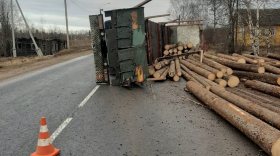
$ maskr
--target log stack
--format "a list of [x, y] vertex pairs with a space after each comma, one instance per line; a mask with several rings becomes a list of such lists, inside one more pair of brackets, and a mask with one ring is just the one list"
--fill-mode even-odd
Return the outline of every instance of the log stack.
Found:
[[[280, 155], [280, 98], [280, 62], [277, 55], [271, 54], [266, 57], [255, 56], [246, 54], [231, 54], [233, 55], [206, 53], [201, 63], [200, 57], [197, 53], [186, 58], [178, 57], [168, 60], [164, 60], [160, 62], [156, 62], [153, 66], [149, 67], [150, 74], [157, 78], [164, 80], [169, 77], [174, 81], [179, 81], [180, 77], [184, 78], [187, 82], [186, 90], [194, 95], [238, 129], [270, 155], [276, 156]], [[167, 48], [174, 49], [177, 45], [168, 45]], [[187, 47], [183, 45], [183, 50]]]

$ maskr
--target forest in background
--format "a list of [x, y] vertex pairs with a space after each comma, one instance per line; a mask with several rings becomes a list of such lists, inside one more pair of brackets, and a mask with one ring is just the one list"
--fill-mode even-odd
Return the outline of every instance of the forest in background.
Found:
[[[12, 56], [12, 36], [11, 13], [11, 5], [10, 0], [0, 0], [0, 57], [2, 56], [7, 57]], [[31, 21], [28, 21], [31, 30], [35, 38], [44, 39], [57, 39], [66, 40], [66, 36], [65, 31], [63, 31], [59, 28], [55, 26], [51, 26], [48, 28], [38, 27], [34, 25]], [[89, 31], [87, 30], [71, 31], [71, 29], [69, 33], [70, 44], [72, 48], [81, 47], [86, 47], [86, 46], [90, 47], [91, 44], [90, 39]], [[20, 15], [18, 10], [15, 5], [13, 5], [14, 11], [15, 37], [18, 38], [28, 38], [30, 37], [28, 32], [25, 26], [22, 18]]]
[[[170, 0], [171, 3], [169, 11], [171, 14], [173, 19], [190, 20], [204, 20], [204, 27], [205, 37], [206, 41], [209, 46], [216, 47], [220, 44], [220, 49], [227, 49], [228, 52], [231, 53], [241, 50], [237, 45], [237, 37], [238, 27], [244, 25], [244, 20], [247, 27], [250, 35], [251, 48], [250, 49], [253, 53], [258, 54], [260, 50], [260, 37], [261, 35], [259, 14], [260, 10], [269, 9], [280, 9], [280, 2], [277, 0]], [[270, 39], [271, 41], [271, 32], [266, 33], [268, 42], [266, 44], [271, 44]], [[272, 47], [269, 45], [267, 45], [267, 47]], [[243, 11], [243, 14], [240, 12]]]

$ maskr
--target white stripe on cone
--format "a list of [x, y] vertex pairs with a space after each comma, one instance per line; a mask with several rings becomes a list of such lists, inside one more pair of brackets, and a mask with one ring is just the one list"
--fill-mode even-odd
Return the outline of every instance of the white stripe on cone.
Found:
[[44, 126], [40, 126], [40, 132], [48, 132], [48, 128], [47, 125], [42, 125]]
[[42, 146], [40, 147], [45, 146], [49, 146], [50, 144], [50, 138], [46, 139], [38, 139], [38, 146]]

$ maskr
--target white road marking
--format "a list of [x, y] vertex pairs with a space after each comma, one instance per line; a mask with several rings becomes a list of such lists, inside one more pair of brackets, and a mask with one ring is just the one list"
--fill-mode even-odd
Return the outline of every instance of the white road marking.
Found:
[[[70, 117], [66, 119], [54, 132], [50, 137], [51, 143], [52, 143], [63, 130], [71, 121], [74, 118]], [[101, 85], [97, 85], [88, 95], [79, 105], [79, 108], [83, 107], [94, 94], [98, 89], [100, 86]]]
[[100, 87], [98, 84], [89, 94], [79, 105], [78, 107], [80, 108], [83, 107], [94, 94], [98, 89]]
[[63, 130], [71, 121], [73, 118], [69, 117], [71, 118], [67, 118], [54, 132], [51, 136], [50, 138], [51, 140], [51, 144], [56, 138]]

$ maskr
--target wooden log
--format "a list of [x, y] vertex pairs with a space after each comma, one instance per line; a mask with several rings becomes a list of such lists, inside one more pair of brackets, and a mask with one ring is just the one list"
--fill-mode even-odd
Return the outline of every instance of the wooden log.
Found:
[[280, 97], [280, 88], [279, 86], [273, 85], [259, 81], [255, 80], [248, 80], [245, 82], [245, 86], [262, 92], [267, 94], [272, 95], [276, 97]]
[[193, 81], [189, 81], [186, 86], [189, 91], [201, 101], [203, 102], [230, 123], [238, 129], [254, 142], [260, 146], [268, 155], [280, 156], [276, 154], [280, 152], [280, 131], [245, 111], [241, 109], [233, 104], [223, 99], [202, 87]]
[[[209, 66], [217, 69], [223, 72], [223, 73], [227, 73], [229, 75], [233, 74], [232, 73], [232, 69], [229, 68], [219, 63], [207, 58], [203, 58], [202, 62]], [[200, 60], [200, 56], [196, 54], [197, 55], [193, 55], [196, 60]]]
[[192, 49], [193, 48], [193, 44], [190, 42], [188, 42], [186, 46], [187, 46], [187, 49]]
[[170, 49], [169, 51], [169, 55], [172, 55], [173, 53], [173, 49]]
[[186, 60], [193, 64], [198, 66], [215, 74], [216, 74], [217, 79], [218, 78], [222, 78], [224, 74], [223, 72], [216, 69], [205, 64], [199, 62], [195, 59], [194, 58], [190, 58]]
[[271, 65], [267, 64], [264, 64], [265, 70], [271, 73], [278, 74], [280, 74], [280, 69]]
[[184, 60], [180, 60], [180, 62], [188, 68], [202, 76], [208, 79], [213, 81], [214, 79], [215, 81], [215, 76], [216, 78], [215, 74], [212, 73], [200, 67], [198, 67]]
[[167, 68], [168, 70], [168, 67], [165, 67], [157, 71], [153, 74], [154, 78], [160, 78], [163, 73], [164, 73]]
[[212, 86], [210, 89], [210, 91], [224, 99], [232, 103], [238, 107], [241, 108], [249, 113], [258, 117], [266, 122], [271, 124], [277, 128], [280, 129], [280, 114], [279, 114], [261, 106], [253, 102], [243, 98], [237, 95], [227, 91], [223, 88], [222, 87]]
[[208, 90], [210, 89], [210, 84], [205, 81], [205, 79], [203, 79], [200, 77], [199, 76], [199, 75], [189, 69], [183, 64], [181, 64], [181, 67], [183, 71], [184, 71], [192, 77], [204, 87]]
[[163, 60], [159, 62], [154, 65], [155, 69], [158, 70], [164, 67], [169, 64], [169, 61], [167, 60]]
[[164, 50], [163, 55], [164, 53], [164, 57], [165, 56], [169, 55], [169, 51], [168, 50]]
[[216, 55], [219, 56], [219, 57], [227, 59], [235, 62], [245, 64], [246, 62], [247, 61], [243, 58], [233, 56], [222, 54], [221, 55], [220, 53]]
[[178, 51], [177, 54], [180, 55], [182, 54], [182, 51]]
[[177, 48], [174, 48], [173, 51], [174, 54], [177, 54], [178, 51]]
[[268, 53], [267, 57], [268, 56], [270, 58], [271, 58], [275, 59], [280, 60], [280, 55], [275, 53]]
[[166, 79], [167, 73], [168, 75], [169, 68], [168, 66], [162, 74], [161, 74], [160, 78], [162, 79]]
[[174, 77], [173, 76], [173, 81], [177, 82], [181, 79], [180, 78], [176, 73]]
[[278, 85], [280, 85], [280, 76], [278, 75], [268, 73], [260, 74], [251, 72], [239, 71], [234, 70], [234, 75], [239, 76], [237, 77], [244, 78], [250, 80], [257, 80], [271, 84]]
[[218, 86], [225, 87], [227, 86], [227, 81], [223, 79], [215, 79], [214, 81], [218, 84], [220, 85]]
[[215, 56], [213, 56], [208, 54], [204, 55], [206, 56], [213, 59], [218, 62], [226, 66], [236, 69], [241, 70], [254, 72], [259, 73], [263, 73], [265, 72], [265, 68], [263, 67], [257, 66], [259, 65], [246, 64], [242, 64], [238, 63], [228, 60], [224, 59], [220, 59]]
[[247, 93], [243, 91], [245, 90], [236, 90], [236, 88], [228, 88], [226, 89], [233, 93], [239, 96], [249, 100], [253, 102], [270, 110], [280, 114], [280, 108], [273, 105], [267, 102], [263, 102], [261, 98], [262, 97], [259, 97], [255, 95], [251, 94], [247, 94]]
[[267, 61], [267, 62], [272, 61], [265, 58], [253, 55], [245, 54], [241, 54], [244, 56], [249, 57], [249, 58], [258, 60], [259, 63], [263, 63]]
[[234, 52], [233, 56], [242, 58], [246, 60], [246, 62], [250, 63], [251, 64], [257, 64], [258, 62], [258, 60], [256, 60], [246, 57], [242, 55], [236, 54]]
[[179, 45], [177, 49], [179, 50], [177, 51], [183, 51], [184, 49], [185, 48], [181, 45]]
[[176, 58], [175, 60], [176, 74], [176, 75], [180, 77], [182, 74], [180, 64], [179, 58]]
[[155, 69], [154, 66], [150, 66], [148, 67], [149, 75], [153, 75], [155, 73]]
[[[191, 75], [186, 72], [187, 71], [182, 70], [181, 73], [182, 71], [182, 76], [185, 80], [190, 81], [192, 80], [193, 81], [199, 82], [195, 80]], [[181, 64], [180, 65], [181, 67]]]
[[173, 48], [176, 47], [176, 44], [168, 44], [164, 46], [165, 50], [168, 50]]
[[227, 85], [232, 88], [237, 87], [239, 85], [240, 81], [238, 77], [237, 76], [229, 75], [225, 75], [223, 78], [227, 81]]
[[176, 74], [175, 66], [175, 62], [173, 61], [171, 61], [168, 74], [169, 76], [169, 77], [173, 78]]
[[148, 78], [147, 81], [162, 81], [166, 80], [166, 78]]

